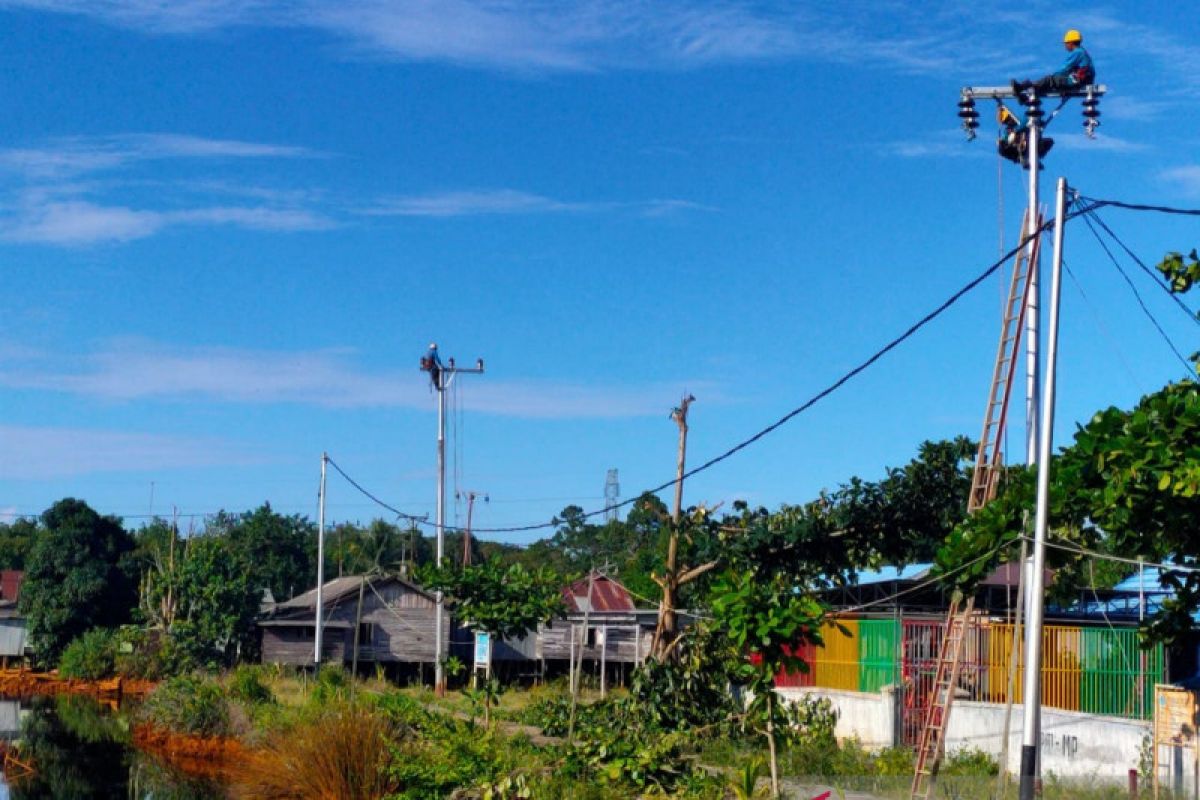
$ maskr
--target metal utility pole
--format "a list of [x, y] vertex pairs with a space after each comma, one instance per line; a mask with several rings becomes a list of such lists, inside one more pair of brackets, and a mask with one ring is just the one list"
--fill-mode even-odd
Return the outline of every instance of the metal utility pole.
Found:
[[1053, 436], [1061, 279], [1067, 186], [1065, 178], [1059, 178], [1057, 184], [1047, 351], [1037, 463], [1037, 501], [1031, 575], [1029, 583], [1028, 608], [1028, 622], [1025, 632], [1024, 712], [1020, 772], [1020, 800], [1031, 800], [1035, 797], [1040, 731], [1040, 670], [1042, 658], [1043, 594], [1045, 551], [1049, 509], [1049, 474]]
[[[436, 558], [439, 566], [444, 558], [445, 506], [445, 438], [446, 392], [457, 374], [483, 374], [485, 365], [481, 358], [477, 360], [474, 368], [459, 368], [451, 357], [444, 366], [437, 359], [437, 347], [434, 343], [430, 348], [432, 360], [428, 357], [422, 361], [422, 369], [430, 372], [433, 388], [437, 391], [438, 399], [437, 474], [436, 533]], [[440, 694], [445, 692], [444, 657], [446, 646], [443, 633], [445, 614], [443, 593], [439, 590], [435, 594], [435, 691]]]
[[323, 604], [325, 520], [326, 497], [326, 479], [328, 456], [323, 451], [321, 459], [318, 519], [318, 543], [317, 586], [314, 643], [314, 660], [315, 668], [319, 670], [322, 659], [323, 629]]
[[476, 499], [481, 497], [486, 502], [490, 502], [490, 498], [487, 494], [483, 494], [469, 489], [465, 494], [467, 501], [467, 515], [466, 524], [463, 534], [462, 566], [464, 570], [471, 565], [471, 535], [474, 503]]

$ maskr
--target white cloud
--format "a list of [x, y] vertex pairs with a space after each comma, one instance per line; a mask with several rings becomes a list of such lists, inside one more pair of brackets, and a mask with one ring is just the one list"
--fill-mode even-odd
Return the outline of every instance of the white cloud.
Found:
[[170, 226], [203, 224], [228, 225], [254, 230], [277, 231], [323, 230], [335, 226], [335, 221], [318, 214], [301, 210], [243, 207], [214, 207], [172, 211], [137, 210], [122, 206], [107, 206], [81, 200], [27, 204], [16, 214], [6, 219], [0, 218], [0, 238], [15, 242], [75, 246], [108, 242], [125, 242], [148, 237]]
[[1070, 150], [1089, 150], [1119, 153], [1136, 152], [1147, 150], [1148, 145], [1114, 136], [1106, 135], [1100, 130], [1093, 139], [1081, 133], [1061, 133], [1053, 136], [1058, 147]]
[[1001, 21], [1011, 30], [1028, 27], [1006, 17], [1006, 6], [976, 3], [969, 10], [956, 3], [929, 4], [877, 3], [863, 10], [814, 2], [759, 2], [755, 0], [391, 0], [181, 0], [165, 4], [156, 0], [0, 0], [0, 6], [86, 16], [155, 35], [201, 33], [238, 26], [302, 27], [325, 32], [357, 54], [397, 60], [447, 62], [469, 66], [520, 71], [586, 71], [610, 68], [686, 68], [718, 63], [793, 58], [840, 63], [871, 63], [910, 73], [940, 73], [953, 68], [1006, 63], [1011, 49], [964, 43], [964, 28], [984, 28]]
[[221, 465], [261, 463], [262, 459], [243, 446], [220, 440], [202, 438], [76, 428], [0, 426], [0, 448], [7, 456], [0, 461], [0, 478], [29, 480], [46, 479], [105, 472], [143, 471]]
[[701, 204], [681, 199], [656, 199], [644, 201], [600, 201], [594, 202], [561, 200], [542, 195], [511, 189], [452, 191], [387, 198], [357, 212], [370, 216], [395, 216], [443, 218], [488, 215], [519, 215], [557, 213], [575, 213], [632, 210], [646, 217], [660, 217], [683, 211], [712, 209]]
[[1159, 176], [1165, 181], [1177, 186], [1187, 193], [1193, 195], [1200, 195], [1200, 165], [1186, 165], [1163, 170]]
[[454, 191], [398, 197], [385, 199], [361, 212], [369, 215], [386, 216], [449, 217], [482, 215], [585, 211], [597, 209], [597, 204], [566, 202], [535, 194], [509, 189], [500, 190]]
[[[45, 356], [36, 362], [28, 359], [5, 361], [0, 353], [0, 386], [16, 389], [61, 392], [113, 402], [146, 401], [198, 401], [259, 404], [285, 403], [334, 408], [406, 407], [427, 408], [431, 403], [428, 380], [416, 370], [369, 371], [355, 364], [352, 351], [340, 349], [308, 351], [263, 351], [227, 348], [170, 348], [139, 340], [122, 340], [84, 356]], [[615, 418], [661, 414], [664, 402], [675, 395], [677, 384], [602, 386], [562, 382], [532, 382], [490, 379], [476, 383], [462, 397], [463, 406], [482, 412], [529, 418]], [[692, 381], [687, 385], [708, 387], [710, 395], [716, 391], [709, 383]]]
[[313, 157], [319, 154], [305, 148], [284, 145], [215, 139], [176, 134], [142, 134], [99, 137], [69, 137], [53, 139], [39, 147], [12, 148], [0, 150], [0, 169], [19, 173], [33, 179], [62, 179], [86, 173], [117, 169], [137, 162], [172, 159], [210, 159], [285, 158]]

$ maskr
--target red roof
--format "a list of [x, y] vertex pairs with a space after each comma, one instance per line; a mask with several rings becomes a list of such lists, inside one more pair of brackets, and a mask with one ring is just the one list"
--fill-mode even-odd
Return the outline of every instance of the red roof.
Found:
[[0, 573], [0, 600], [11, 601], [15, 601], [19, 599], [20, 588], [23, 581], [24, 575], [23, 571], [15, 570], [2, 570]]
[[[618, 582], [605, 575], [596, 574], [592, 583], [590, 612], [631, 612], [635, 610], [635, 604], [628, 590]], [[563, 597], [569, 612], [582, 612], [589, 607], [588, 599], [589, 581], [585, 576], [563, 590]]]

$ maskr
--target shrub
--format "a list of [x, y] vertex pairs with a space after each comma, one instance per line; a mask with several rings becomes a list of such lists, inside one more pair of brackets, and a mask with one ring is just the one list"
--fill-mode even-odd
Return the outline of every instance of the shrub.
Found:
[[115, 675], [116, 667], [117, 639], [114, 631], [103, 628], [94, 628], [73, 639], [63, 651], [59, 664], [60, 675], [70, 678], [97, 680]]
[[216, 681], [195, 675], [187, 675], [169, 679], [156, 688], [147, 698], [141, 709], [141, 719], [155, 727], [176, 732], [202, 736], [224, 736], [230, 733], [230, 716], [224, 689]]
[[312, 718], [298, 724], [285, 735], [274, 737], [253, 753], [236, 777], [237, 788], [241, 796], [273, 800], [294, 800], [298, 798], [340, 798], [344, 800], [374, 800], [390, 794], [398, 786], [386, 767], [399, 731], [386, 717], [361, 703], [337, 702], [329, 705]]
[[245, 704], [252, 705], [276, 702], [272, 691], [261, 681], [262, 667], [250, 665], [239, 665], [230, 675], [228, 681], [228, 691], [231, 699]]
[[335, 666], [323, 666], [317, 673], [311, 698], [313, 702], [319, 705], [339, 700], [345, 700], [349, 698], [353, 688], [351, 678], [345, 670]]

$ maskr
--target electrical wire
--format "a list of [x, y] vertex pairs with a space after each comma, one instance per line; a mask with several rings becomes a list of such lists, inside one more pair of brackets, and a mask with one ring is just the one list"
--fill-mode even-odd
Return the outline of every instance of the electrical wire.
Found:
[[[1072, 544], [1065, 544], [1047, 540], [1044, 545], [1059, 550], [1109, 561], [1120, 563], [1153, 567], [1170, 572], [1191, 573], [1200, 573], [1200, 567], [1194, 567], [1183, 565], [1168, 564], [1128, 558], [1091, 550]], [[1026, 535], [1020, 537], [1031, 543], [1035, 542], [1034, 538]]]
[[1088, 211], [1081, 215], [1083, 220], [1127, 285], [1134, 296], [1140, 308], [1164, 341], [1184, 367], [1186, 372], [1191, 375], [1193, 371], [1191, 365], [1176, 346], [1148, 306], [1133, 281], [1104, 241], [1092, 223], [1091, 217], [1095, 212]]
[[402, 511], [384, 501], [366, 489], [348, 474], [331, 458], [327, 457], [327, 463], [331, 466], [352, 486], [365, 496], [380, 506], [390, 511], [400, 518], [418, 524], [431, 525], [428, 521], [428, 516], [416, 516]]
[[1139, 382], [1129, 362], [1119, 344], [1090, 300], [1082, 285], [1068, 265], [1067, 261], [1063, 259], [1062, 264], [1063, 268], [1091, 314], [1096, 326], [1113, 349], [1126, 372], [1132, 386], [1136, 388]]
[[1089, 217], [1107, 233], [1126, 253], [1153, 282], [1162, 289], [1183, 312], [1195, 323], [1200, 325], [1200, 318], [1185, 304], [1177, 293], [1172, 291], [1168, 285], [1130, 249], [1098, 215], [1093, 208], [1085, 218], [1085, 220]]
[[969, 561], [939, 575], [928, 579], [920, 583], [885, 597], [854, 606], [838, 609], [838, 613], [850, 613], [890, 602], [900, 597], [920, 590], [941, 582], [947, 577], [958, 573], [980, 562], [993, 556], [1008, 545], [999, 545], [991, 550]]

